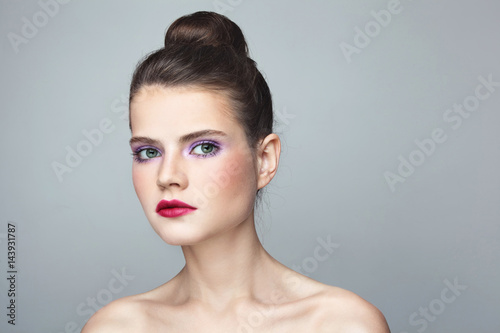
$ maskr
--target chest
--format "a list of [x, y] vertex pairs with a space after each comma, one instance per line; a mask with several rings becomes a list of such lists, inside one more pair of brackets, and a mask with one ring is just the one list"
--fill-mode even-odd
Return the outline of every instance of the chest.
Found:
[[273, 307], [260, 307], [246, 311], [222, 313], [213, 313], [196, 309], [162, 311], [151, 317], [148, 324], [148, 332], [153, 332], [186, 333], [190, 332], [225, 333], [249, 333], [256, 332], [263, 333], [308, 332], [319, 332], [317, 323], [314, 317], [307, 313], [308, 311], [299, 311], [291, 313], [282, 309]]

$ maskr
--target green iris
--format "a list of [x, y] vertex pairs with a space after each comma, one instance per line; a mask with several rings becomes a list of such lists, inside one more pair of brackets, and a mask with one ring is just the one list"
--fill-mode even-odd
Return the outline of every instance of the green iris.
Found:
[[207, 144], [202, 144], [201, 147], [200, 146], [202, 152], [206, 154], [211, 153], [213, 151], [214, 147], [212, 144], [206, 143]]
[[159, 154], [159, 152], [157, 150], [153, 149], [146, 149], [145, 153], [148, 158], [154, 158], [158, 156]]

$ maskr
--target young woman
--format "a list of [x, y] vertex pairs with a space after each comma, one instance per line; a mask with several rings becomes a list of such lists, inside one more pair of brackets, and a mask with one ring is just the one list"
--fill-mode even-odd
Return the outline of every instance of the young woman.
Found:
[[248, 55], [246, 42], [240, 28], [226, 17], [211, 12], [198, 12], [180, 18], [171, 25], [166, 34], [165, 47], [149, 55], [138, 65], [132, 80], [130, 92], [130, 125], [132, 136], [130, 143], [134, 158], [132, 174], [135, 190], [147, 217], [155, 231], [168, 244], [182, 246], [186, 264], [174, 278], [154, 290], [114, 301], [97, 312], [88, 322], [82, 332], [308, 332], [389, 332], [385, 319], [377, 308], [349, 291], [319, 283], [292, 270], [278, 262], [265, 251], [258, 238], [254, 223], [254, 206], [260, 190], [269, 183], [277, 171], [280, 153], [280, 139], [273, 131], [273, 117], [271, 95], [265, 80]]

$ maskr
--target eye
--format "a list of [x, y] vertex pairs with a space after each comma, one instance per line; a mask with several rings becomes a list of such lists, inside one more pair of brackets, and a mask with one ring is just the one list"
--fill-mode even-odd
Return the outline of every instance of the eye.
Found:
[[142, 148], [144, 149], [140, 149], [133, 153], [135, 160], [139, 162], [144, 162], [151, 159], [161, 156], [161, 154], [157, 149], [153, 148]]
[[203, 142], [194, 146], [191, 151], [191, 154], [197, 155], [201, 157], [205, 157], [214, 155], [218, 152], [219, 147], [212, 143], [208, 142]]
[[141, 158], [145, 158], [149, 159], [152, 158], [157, 157], [160, 155], [158, 151], [154, 149], [150, 148], [149, 148], [142, 150], [140, 153]]

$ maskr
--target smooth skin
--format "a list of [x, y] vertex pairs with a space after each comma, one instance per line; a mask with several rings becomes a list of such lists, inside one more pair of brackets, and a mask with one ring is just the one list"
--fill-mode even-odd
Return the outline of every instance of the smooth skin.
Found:
[[[390, 331], [382, 313], [373, 305], [351, 292], [317, 282], [284, 266], [269, 255], [259, 241], [254, 224], [254, 208], [256, 191], [267, 185], [277, 172], [280, 154], [280, 138], [275, 134], [270, 134], [260, 141], [255, 152], [249, 146], [243, 128], [232, 115], [230, 102], [224, 95], [193, 87], [171, 88], [148, 86], [142, 88], [131, 103], [132, 138], [131, 147], [141, 161], [134, 161], [132, 171], [135, 190], [147, 217], [155, 231], [166, 243], [181, 246], [186, 263], [183, 269], [171, 280], [155, 289], [141, 294], [122, 298], [112, 302], [94, 314], [83, 329], [82, 333], [145, 332], [274, 332], [320, 332], [385, 333]], [[156, 206], [161, 199], [169, 200], [176, 199], [198, 208], [189, 214], [174, 218], [166, 218], [155, 213]]]

